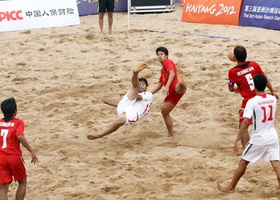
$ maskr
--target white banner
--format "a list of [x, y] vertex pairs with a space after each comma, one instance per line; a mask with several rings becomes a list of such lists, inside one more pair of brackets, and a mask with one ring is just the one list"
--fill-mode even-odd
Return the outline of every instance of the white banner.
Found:
[[63, 26], [76, 25], [80, 24], [79, 14], [76, 2], [76, 0], [13, 0], [9, 1], [0, 1], [0, 32], [6, 31], [23, 30], [35, 28], [41, 28], [56, 27]]

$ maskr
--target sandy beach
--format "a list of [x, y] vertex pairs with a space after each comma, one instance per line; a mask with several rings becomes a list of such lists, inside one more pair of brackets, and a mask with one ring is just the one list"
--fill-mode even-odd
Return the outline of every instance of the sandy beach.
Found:
[[[171, 200], [212, 200], [279, 199], [280, 194], [275, 175], [270, 164], [260, 160], [255, 163], [250, 164], [246, 173], [239, 183], [234, 194], [226, 194], [218, 191], [217, 186], [229, 183], [241, 157], [233, 154], [233, 146], [238, 130], [238, 112], [242, 99], [240, 95], [229, 92], [227, 86], [227, 70], [235, 65], [227, 59], [227, 51], [237, 45], [244, 45], [248, 53], [248, 59], [258, 62], [272, 83], [279, 96], [280, 94], [279, 70], [280, 58], [279, 53], [280, 31], [259, 28], [189, 23], [181, 22], [182, 5], [176, 5], [174, 12], [166, 13], [134, 14], [130, 16], [130, 31], [126, 13], [114, 13], [113, 35], [108, 34], [107, 14], [105, 17], [104, 34], [99, 34], [98, 15], [80, 16], [81, 22], [79, 26], [39, 29], [0, 33], [1, 43], [0, 67], [1, 71], [1, 101], [12, 96], [16, 98], [18, 105], [18, 117], [24, 120], [26, 125], [25, 136], [36, 152], [40, 162], [34, 165], [30, 163], [30, 157], [27, 151], [22, 147], [28, 175], [28, 184], [26, 200]], [[161, 92], [156, 93], [149, 114], [132, 126], [124, 126], [114, 133], [103, 138], [91, 141], [87, 139], [87, 134], [97, 134], [107, 127], [116, 116], [116, 109], [99, 101], [102, 95], [119, 100], [119, 94], [129, 89], [132, 69], [140, 63], [145, 62], [149, 66], [139, 74], [147, 78], [151, 89], [157, 84], [161, 67], [156, 58], [155, 49], [160, 46], [168, 48], [169, 56], [184, 73], [188, 88], [186, 93], [171, 114], [174, 121], [174, 138], [167, 137], [167, 131], [160, 112], [163, 100]], [[13, 199], [18, 183], [12, 183], [10, 187], [9, 198]], [[275, 127], [280, 131], [280, 111], [278, 107]]]

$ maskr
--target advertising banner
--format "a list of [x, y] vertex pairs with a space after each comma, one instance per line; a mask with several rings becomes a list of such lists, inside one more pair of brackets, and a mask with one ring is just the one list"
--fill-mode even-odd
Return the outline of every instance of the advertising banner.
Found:
[[[80, 16], [84, 15], [97, 14], [98, 12], [98, 8], [97, 4], [93, 4], [93, 0], [76, 0], [76, 1], [78, 8], [79, 14]], [[126, 12], [127, 10], [127, 0], [120, 0], [117, 2], [119, 3], [115, 5], [115, 11], [118, 12]]]
[[79, 14], [80, 16], [92, 14], [96, 14], [98, 13], [97, 11], [98, 7], [97, 9], [97, 4], [93, 4], [93, 0], [76, 0], [76, 1], [78, 8]]
[[35, 28], [43, 28], [65, 26], [81, 24], [80, 23], [79, 15], [76, 0], [20, 0], [14, 0], [12, 1], [0, 1], [0, 31], [6, 31], [23, 30]]
[[185, 22], [206, 23], [213, 24], [236, 25], [238, 25], [239, 19], [240, 10], [242, 2], [242, 0], [236, 0], [232, 1], [224, 0], [185, 0], [182, 15], [182, 21]]
[[275, 29], [280, 30], [280, 1], [278, 0], [243, 0], [243, 3], [240, 15], [239, 25], [242, 26], [250, 26], [266, 28], [271, 29]]

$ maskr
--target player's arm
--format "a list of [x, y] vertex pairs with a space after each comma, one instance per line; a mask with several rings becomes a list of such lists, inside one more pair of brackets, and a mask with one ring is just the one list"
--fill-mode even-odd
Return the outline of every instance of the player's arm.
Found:
[[276, 94], [270, 81], [267, 79], [267, 87], [269, 88], [271, 95], [275, 96], [277, 100], [279, 100], [279, 96], [277, 95]]
[[228, 79], [228, 88], [230, 92], [232, 92], [239, 93], [238, 88], [239, 87], [235, 86], [234, 82], [233, 82]]
[[152, 100], [153, 98], [153, 96], [151, 92], [143, 92], [139, 94], [138, 93], [137, 99], [138, 101], [145, 100]]
[[142, 95], [139, 95], [139, 93], [136, 99], [137, 101], [141, 101], [143, 99]]
[[247, 103], [244, 110], [243, 114], [243, 118], [244, 118], [240, 126], [239, 131], [234, 144], [234, 153], [238, 155], [239, 144], [242, 136], [247, 129], [249, 125], [250, 121], [251, 117], [252, 118], [254, 111], [254, 104], [252, 103], [252, 99], [250, 99]]
[[175, 71], [173, 69], [168, 71], [169, 75], [168, 80], [166, 84], [166, 88], [168, 88], [168, 90], [171, 84], [174, 79], [175, 75]]
[[116, 107], [118, 106], [118, 102], [114, 100], [109, 99], [104, 97], [101, 97], [101, 101], [108, 105]]
[[23, 135], [18, 135], [17, 137], [20, 143], [30, 152], [31, 158], [32, 158], [31, 163], [34, 163], [38, 162], [38, 159], [35, 153], [31, 147], [28, 143], [26, 139]]
[[165, 86], [164, 87], [162, 92], [164, 96], [168, 95], [169, 91], [169, 88], [173, 80], [174, 80], [175, 74], [174, 70], [169, 70], [168, 72], [169, 74], [167, 82]]
[[159, 82], [156, 87], [151, 90], [151, 93], [154, 94], [162, 88], [163, 84], [160, 82]]
[[243, 133], [246, 131], [249, 124], [250, 120], [248, 117], [244, 117], [244, 119], [241, 124], [239, 131], [234, 144], [234, 153], [238, 155], [238, 151], [241, 138]]

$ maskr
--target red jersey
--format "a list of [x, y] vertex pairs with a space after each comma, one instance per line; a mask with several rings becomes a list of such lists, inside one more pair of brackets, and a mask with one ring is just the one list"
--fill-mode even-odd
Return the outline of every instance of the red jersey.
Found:
[[240, 93], [243, 98], [251, 98], [255, 96], [256, 94], [254, 85], [253, 78], [256, 74], [261, 74], [265, 75], [257, 62], [251, 61], [252, 62], [248, 62], [242, 63], [232, 68], [228, 71], [228, 84], [229, 86], [233, 86], [235, 82], [237, 84], [239, 93]]
[[169, 76], [169, 72], [170, 70], [174, 70], [175, 74], [175, 76], [170, 86], [169, 90], [173, 89], [172, 88], [176, 89], [175, 88], [178, 82], [177, 75], [177, 68], [173, 61], [169, 59], [165, 59], [162, 64], [161, 73], [161, 77], [160, 75], [159, 82], [161, 83], [165, 86], [166, 86]]
[[22, 120], [14, 118], [9, 121], [10, 122], [5, 122], [4, 119], [0, 119], [0, 155], [22, 155], [22, 153], [20, 149], [20, 143], [18, 140], [17, 136], [20, 135], [24, 135], [24, 124], [23, 120]]

